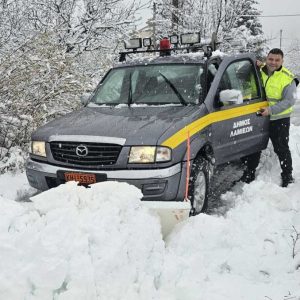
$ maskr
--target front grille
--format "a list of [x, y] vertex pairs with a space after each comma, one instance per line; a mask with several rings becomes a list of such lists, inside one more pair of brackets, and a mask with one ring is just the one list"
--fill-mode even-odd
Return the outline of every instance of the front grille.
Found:
[[[115, 164], [117, 160], [122, 147], [122, 146], [114, 144], [85, 143], [73, 142], [51, 142], [50, 147], [53, 158], [57, 161], [73, 165], [88, 166], [111, 165]], [[79, 156], [76, 152], [76, 148], [79, 146], [86, 146], [88, 150], [88, 154], [85, 156]]]

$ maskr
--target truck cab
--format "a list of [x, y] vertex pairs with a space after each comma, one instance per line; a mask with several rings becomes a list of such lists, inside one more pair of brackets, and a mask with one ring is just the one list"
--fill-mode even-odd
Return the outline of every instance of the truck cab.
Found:
[[[216, 166], [239, 159], [266, 148], [268, 141], [269, 118], [259, 116], [258, 111], [267, 105], [259, 71], [256, 67], [256, 57], [252, 54], [231, 55], [222, 53], [202, 45], [198, 47], [178, 47], [165, 50], [134, 50], [121, 53], [121, 61], [107, 72], [83, 108], [53, 121], [36, 130], [32, 135], [32, 148], [26, 167], [27, 178], [31, 186], [39, 190], [46, 190], [71, 180], [88, 185], [96, 182], [109, 180], [127, 182], [141, 189], [144, 201], [182, 201], [186, 198], [191, 199], [192, 213], [196, 214], [206, 209], [211, 191], [210, 178]], [[133, 56], [128, 60], [125, 56]]]

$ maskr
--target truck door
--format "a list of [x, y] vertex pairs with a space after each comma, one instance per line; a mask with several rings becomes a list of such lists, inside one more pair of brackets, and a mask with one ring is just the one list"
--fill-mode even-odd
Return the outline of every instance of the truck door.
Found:
[[218, 77], [214, 81], [210, 91], [212, 97], [213, 104], [211, 112], [212, 121], [211, 130], [211, 139], [217, 164], [227, 162], [261, 150], [267, 147], [269, 118], [256, 115], [257, 111], [262, 107], [266, 106], [263, 95], [264, 93], [261, 86], [259, 74], [252, 60], [248, 58], [241, 59], [229, 62], [225, 67], [221, 65], [218, 71]]

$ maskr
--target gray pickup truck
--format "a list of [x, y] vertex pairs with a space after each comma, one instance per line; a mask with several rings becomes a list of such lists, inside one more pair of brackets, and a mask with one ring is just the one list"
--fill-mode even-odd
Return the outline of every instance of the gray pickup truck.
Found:
[[[206, 209], [209, 200], [211, 175], [215, 166], [241, 158], [247, 155], [266, 148], [268, 140], [269, 119], [258, 115], [259, 109], [267, 105], [259, 73], [255, 64], [255, 56], [251, 54], [225, 55], [217, 51], [212, 53], [201, 47], [197, 53], [194, 47], [193, 52], [172, 54], [180, 49], [170, 51], [162, 56], [155, 55], [157, 51], [130, 51], [140, 57], [119, 63], [106, 74], [90, 98], [81, 109], [51, 122], [36, 130], [32, 135], [31, 153], [26, 166], [26, 172], [30, 185], [39, 190], [47, 190], [67, 181], [74, 180], [86, 185], [102, 181], [124, 181], [140, 188], [144, 196], [142, 200], [181, 201], [187, 196], [191, 201], [192, 212], [196, 214]], [[122, 53], [123, 61], [126, 54]]]

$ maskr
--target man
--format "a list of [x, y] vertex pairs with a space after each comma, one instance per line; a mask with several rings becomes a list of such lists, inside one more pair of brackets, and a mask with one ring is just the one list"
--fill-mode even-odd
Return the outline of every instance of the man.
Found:
[[[296, 88], [298, 81], [289, 70], [282, 66], [283, 62], [283, 53], [281, 49], [275, 48], [268, 53], [265, 65], [258, 61], [257, 63], [260, 68], [262, 79], [266, 94], [269, 106], [262, 108], [260, 113], [264, 117], [270, 116], [270, 137], [274, 150], [278, 157], [282, 171], [281, 175], [282, 181], [281, 186], [286, 187], [295, 180], [292, 175], [292, 160], [289, 145], [289, 138], [290, 118], [296, 98]], [[252, 182], [255, 178], [255, 172], [259, 163], [261, 152], [259, 152], [246, 157], [246, 168], [240, 181], [247, 183]]]

